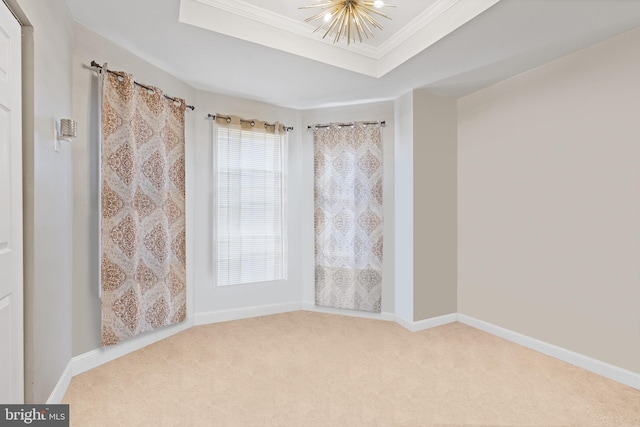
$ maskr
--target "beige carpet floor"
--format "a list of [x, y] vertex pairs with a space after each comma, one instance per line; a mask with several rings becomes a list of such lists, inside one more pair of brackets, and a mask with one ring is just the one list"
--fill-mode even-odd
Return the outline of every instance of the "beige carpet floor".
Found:
[[572, 426], [581, 427], [640, 426], [640, 391], [634, 389], [462, 324], [454, 323], [419, 332], [409, 332], [395, 323], [336, 315], [301, 311], [195, 327], [73, 378], [62, 402], [70, 404], [71, 426], [289, 426], [293, 427], [320, 426], [498, 426], [539, 427]]

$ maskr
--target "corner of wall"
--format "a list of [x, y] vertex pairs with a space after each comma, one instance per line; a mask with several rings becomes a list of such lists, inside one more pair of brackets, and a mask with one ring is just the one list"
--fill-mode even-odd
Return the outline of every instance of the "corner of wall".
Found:
[[413, 163], [414, 143], [414, 107], [413, 92], [409, 92], [396, 100], [394, 104], [395, 138], [394, 142], [395, 180], [394, 196], [395, 200], [395, 288], [395, 315], [409, 322], [414, 320], [413, 294], [414, 272], [414, 218], [413, 199], [414, 177]]
[[413, 320], [417, 321], [457, 312], [457, 100], [453, 98], [435, 96], [424, 90], [415, 90], [413, 97], [413, 113], [414, 117], [413, 138], [413, 168], [414, 172], [413, 203], [414, 226], [413, 230], [414, 266], [413, 303], [414, 315]]

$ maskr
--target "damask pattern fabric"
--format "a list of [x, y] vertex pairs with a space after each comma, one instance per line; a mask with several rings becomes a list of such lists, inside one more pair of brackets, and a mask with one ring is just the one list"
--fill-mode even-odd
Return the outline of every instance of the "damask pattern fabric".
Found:
[[314, 128], [315, 219], [315, 297], [316, 305], [380, 313], [383, 252], [383, 175], [381, 130], [378, 126], [355, 123], [354, 127], [333, 125]]
[[102, 72], [102, 85], [101, 248], [102, 330], [102, 346], [112, 345], [144, 332], [183, 321], [186, 316], [185, 223], [185, 154], [184, 131], [185, 102], [181, 100], [172, 101], [164, 97], [162, 91], [156, 88], [144, 88], [135, 84], [131, 76], [123, 73]]

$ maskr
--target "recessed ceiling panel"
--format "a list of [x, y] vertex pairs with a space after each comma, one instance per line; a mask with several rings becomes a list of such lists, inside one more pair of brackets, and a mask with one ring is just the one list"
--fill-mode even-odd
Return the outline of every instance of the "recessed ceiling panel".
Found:
[[287, 52], [373, 77], [380, 77], [441, 39], [501, 0], [447, 0], [409, 1], [384, 12], [395, 17], [390, 21], [386, 20], [387, 28], [375, 31], [375, 36], [364, 43], [347, 43], [344, 39], [336, 43], [330, 37], [324, 38], [322, 33], [314, 32], [315, 26], [304, 22], [304, 18], [314, 14], [309, 10], [299, 10], [295, 4], [307, 5], [314, 4], [281, 0], [269, 3], [268, 10], [256, 0], [243, 1], [233, 0], [180, 0], [180, 22]]

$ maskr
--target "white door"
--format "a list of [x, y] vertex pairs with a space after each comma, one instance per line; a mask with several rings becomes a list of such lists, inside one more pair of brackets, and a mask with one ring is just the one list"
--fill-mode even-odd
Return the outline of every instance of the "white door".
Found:
[[21, 27], [4, 3], [0, 0], [0, 403], [24, 403], [23, 328], [23, 253], [22, 204], [22, 151], [21, 118]]

